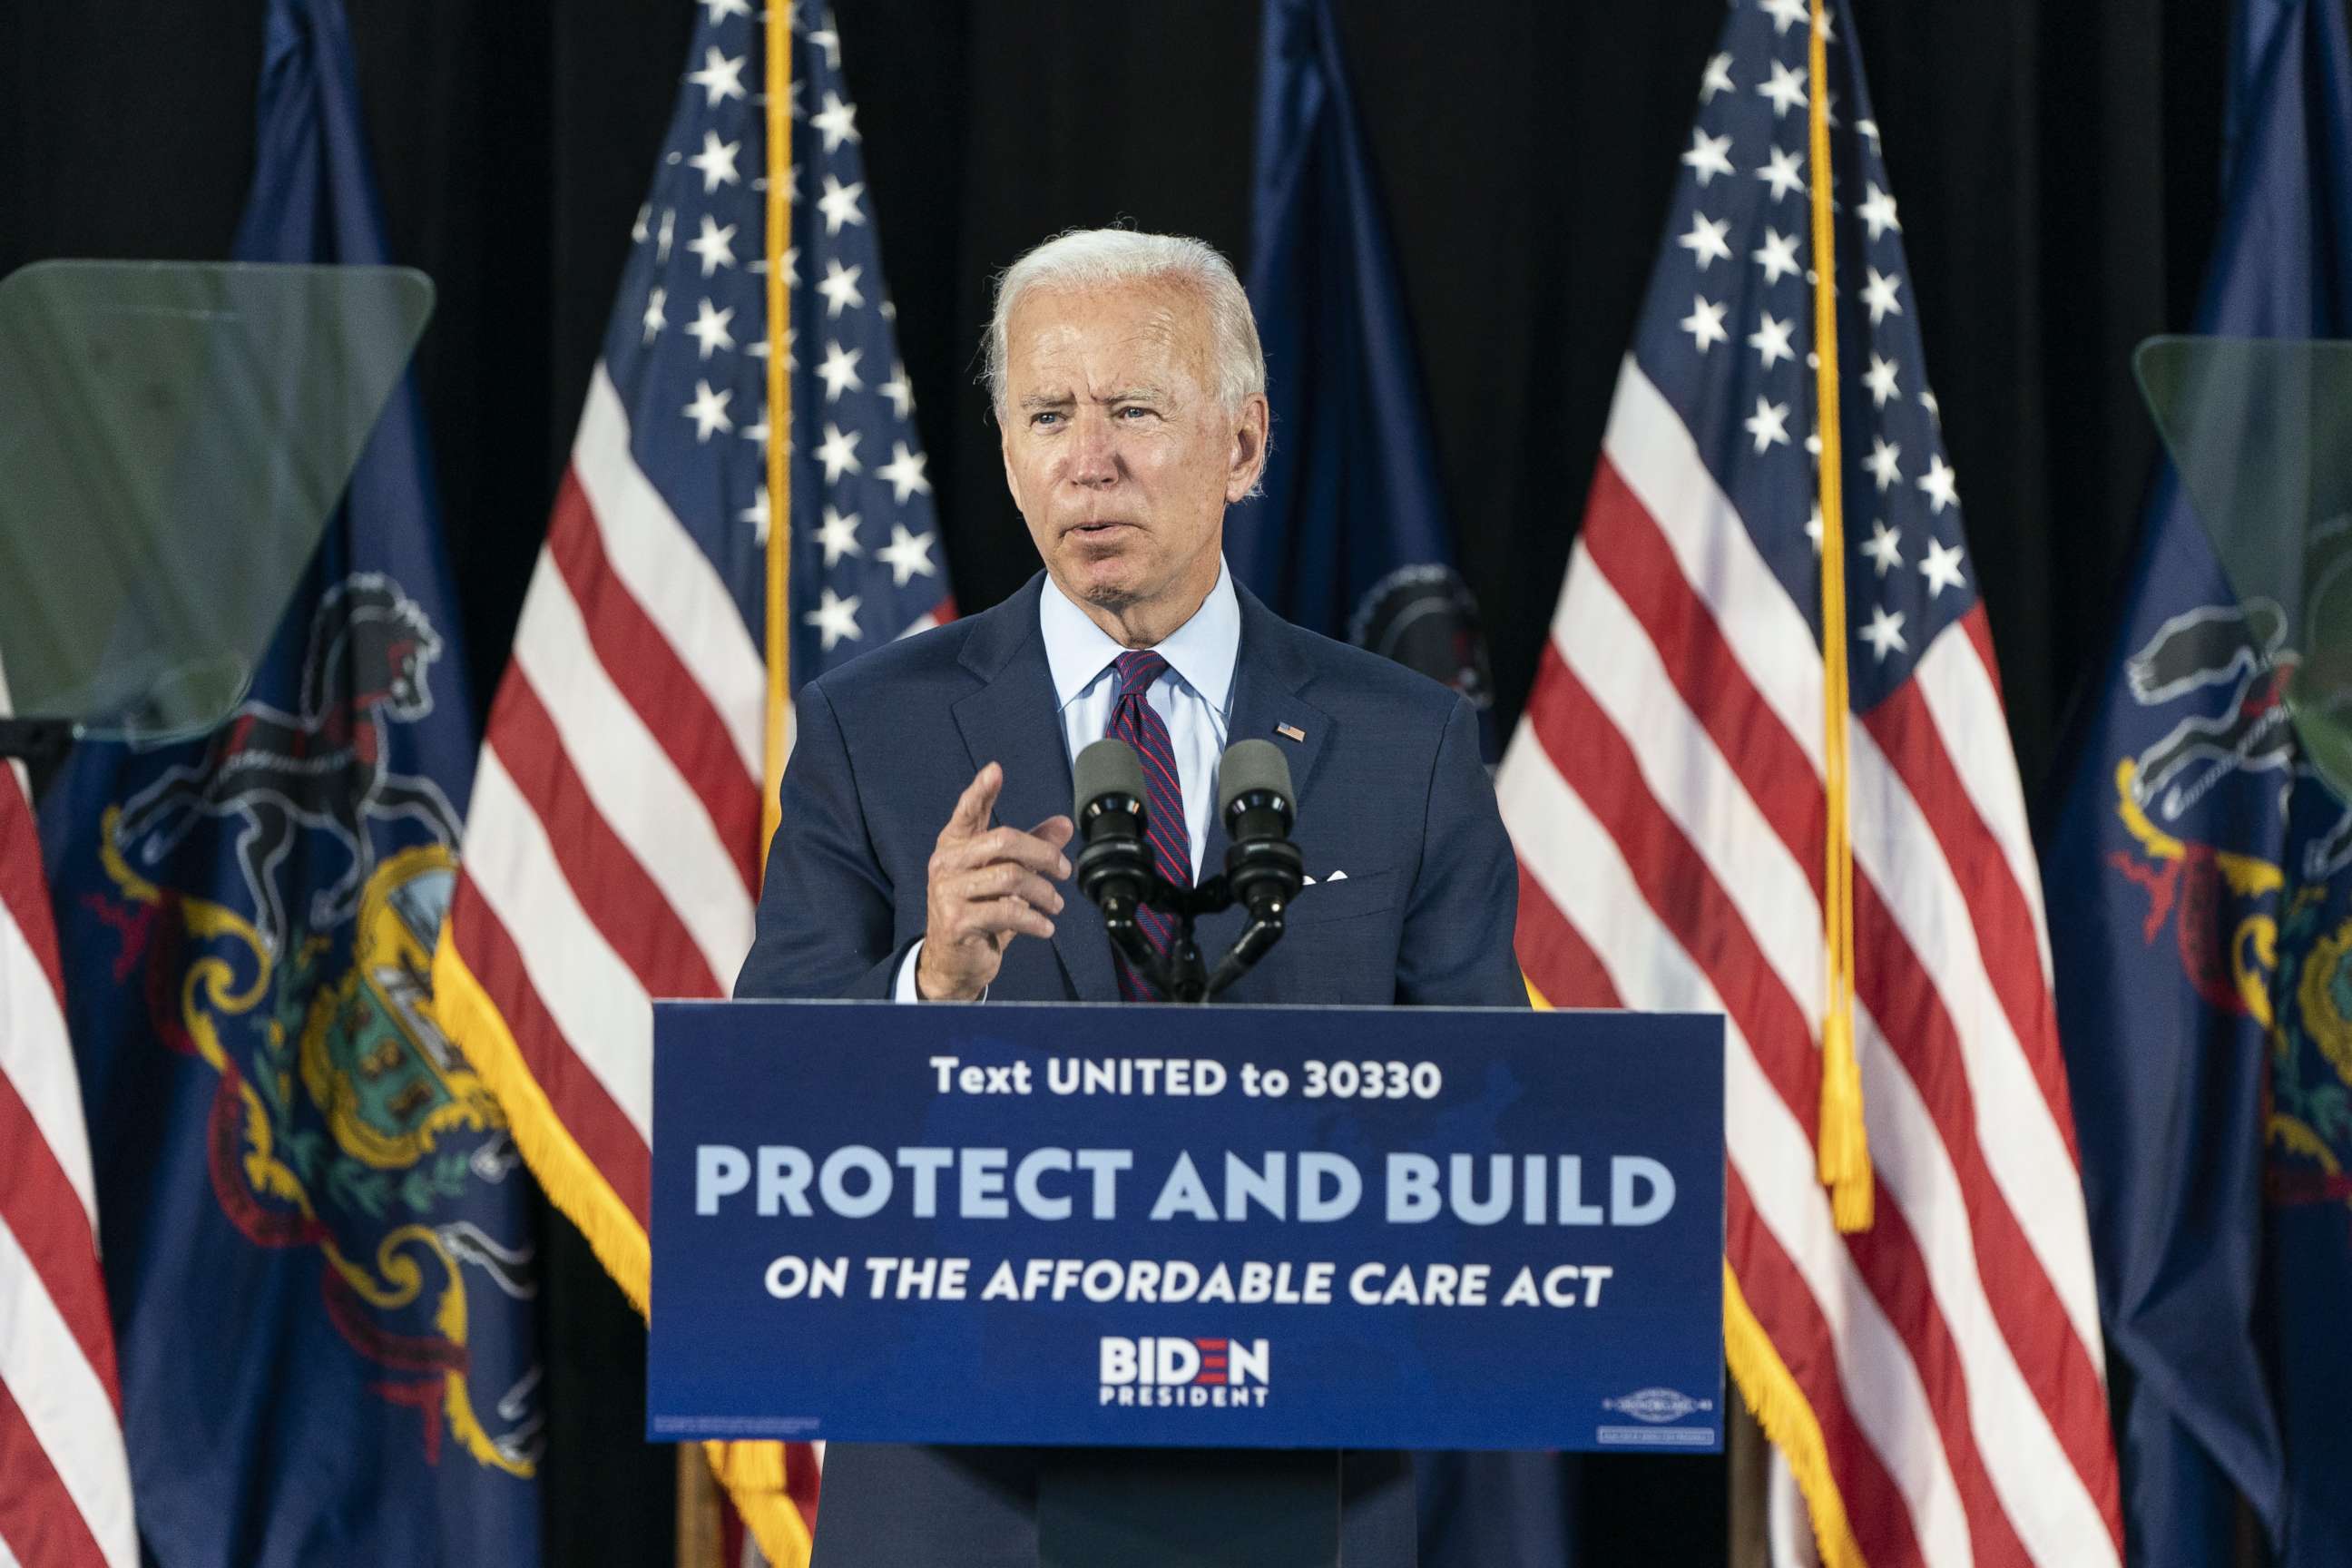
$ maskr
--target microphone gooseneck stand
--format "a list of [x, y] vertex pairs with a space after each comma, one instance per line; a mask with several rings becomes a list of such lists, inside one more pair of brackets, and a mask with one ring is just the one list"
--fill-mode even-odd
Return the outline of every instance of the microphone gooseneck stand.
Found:
[[1201, 917], [1223, 911], [1236, 901], [1228, 875], [1217, 875], [1194, 887], [1173, 885], [1154, 874], [1141, 902], [1170, 916], [1175, 927], [1167, 952], [1158, 951], [1136, 917], [1136, 904], [1128, 901], [1116, 913], [1107, 902], [1104, 916], [1109, 937], [1133, 970], [1169, 1002], [1203, 1004], [1235, 982], [1282, 938], [1285, 927], [1285, 905], [1278, 903], [1255, 916], [1213, 971], [1208, 967], [1195, 934], [1195, 922]]
[[[1076, 812], [1085, 845], [1075, 866], [1077, 886], [1101, 910], [1109, 938], [1130, 968], [1167, 1001], [1202, 1004], [1229, 987], [1276, 946], [1284, 933], [1286, 910], [1303, 883], [1304, 857], [1288, 837], [1293, 818], [1287, 767], [1264, 742], [1241, 742], [1226, 753], [1227, 788], [1221, 805], [1230, 838], [1223, 871], [1196, 885], [1176, 885], [1160, 875], [1144, 829], [1146, 811], [1139, 765], [1128, 749], [1113, 740], [1087, 749]], [[1240, 903], [1251, 918], [1231, 949], [1211, 969], [1196, 941], [1195, 921]], [[1168, 915], [1174, 927], [1166, 952], [1156, 948], [1138, 918], [1144, 907]]]

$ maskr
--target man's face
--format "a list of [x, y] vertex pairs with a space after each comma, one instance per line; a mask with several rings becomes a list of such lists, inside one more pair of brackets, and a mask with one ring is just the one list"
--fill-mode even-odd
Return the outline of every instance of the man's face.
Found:
[[1075, 601], [1114, 614], [1161, 604], [1187, 615], [1215, 584], [1224, 508], [1248, 492], [1263, 463], [1267, 405], [1258, 395], [1230, 414], [1213, 392], [1212, 331], [1206, 308], [1193, 289], [1169, 282], [1146, 282], [1094, 290], [1034, 289], [1019, 301], [1009, 321], [1002, 450], [1009, 486], [1050, 575]]

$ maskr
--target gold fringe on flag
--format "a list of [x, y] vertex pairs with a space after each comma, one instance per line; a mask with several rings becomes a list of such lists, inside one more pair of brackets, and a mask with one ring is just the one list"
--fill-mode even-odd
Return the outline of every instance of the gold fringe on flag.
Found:
[[[648, 1310], [650, 1256], [646, 1233], [554, 1111], [499, 1010], [466, 963], [445, 923], [433, 961], [433, 1013], [443, 1033], [460, 1045], [469, 1062], [500, 1105], [526, 1162], [551, 1202], [581, 1229], [599, 1260], [641, 1316]], [[783, 1447], [772, 1441], [701, 1444], [713, 1473], [727, 1490], [761, 1552], [775, 1568], [807, 1568], [813, 1542], [797, 1507], [785, 1493]]]
[[1825, 1442], [1817, 1416], [1773, 1342], [1750, 1309], [1727, 1259], [1723, 1270], [1726, 1357], [1745, 1403], [1767, 1438], [1784, 1457], [1806, 1502], [1823, 1568], [1867, 1568], [1827, 1458]]
[[1828, 986], [1822, 1031], [1822, 1079], [1817, 1156], [1819, 1179], [1830, 1189], [1834, 1221], [1842, 1233], [1866, 1231], [1873, 1222], [1874, 1191], [1853, 1016], [1855, 964], [1853, 926], [1848, 735], [1850, 714], [1842, 490], [1842, 453], [1834, 279], [1833, 174], [1828, 121], [1824, 0], [1812, 0], [1809, 58], [1810, 186], [1812, 233], [1821, 547], [1827, 865], [1823, 911]]

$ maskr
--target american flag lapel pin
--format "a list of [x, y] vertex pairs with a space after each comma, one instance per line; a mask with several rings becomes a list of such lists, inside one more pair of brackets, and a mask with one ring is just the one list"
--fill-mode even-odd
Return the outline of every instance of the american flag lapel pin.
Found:
[[1279, 722], [1275, 727], [1277, 733], [1295, 742], [1303, 742], [1307, 737], [1301, 729], [1286, 722]]

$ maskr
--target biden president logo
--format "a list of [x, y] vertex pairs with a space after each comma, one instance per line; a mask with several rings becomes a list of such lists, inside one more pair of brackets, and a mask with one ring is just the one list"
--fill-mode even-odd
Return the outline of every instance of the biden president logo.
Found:
[[1104, 1336], [1098, 1342], [1098, 1405], [1106, 1406], [1171, 1408], [1262, 1408], [1268, 1394], [1270, 1362], [1269, 1341], [1165, 1336], [1132, 1338]]

